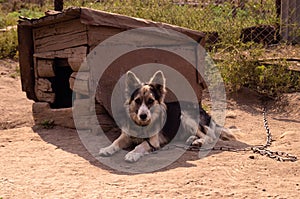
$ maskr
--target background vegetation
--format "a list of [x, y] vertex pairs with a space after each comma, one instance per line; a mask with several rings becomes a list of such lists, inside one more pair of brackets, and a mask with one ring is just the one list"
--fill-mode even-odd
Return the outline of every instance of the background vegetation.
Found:
[[[262, 44], [250, 43], [242, 43], [240, 37], [243, 28], [258, 25], [275, 25], [280, 22], [276, 14], [275, 0], [263, 0], [263, 2], [255, 0], [250, 0], [242, 7], [237, 7], [235, 3], [214, 4], [213, 1], [207, 0], [205, 5], [193, 6], [189, 5], [181, 6], [170, 0], [104, 0], [100, 1], [90, 0], [65, 0], [65, 8], [72, 6], [83, 6], [106, 11], [168, 23], [200, 31], [209, 32], [218, 32], [218, 42], [207, 45], [210, 54], [215, 60], [220, 69], [228, 89], [231, 90], [236, 90], [241, 87], [246, 86], [258, 91], [269, 96], [273, 96], [283, 92], [300, 91], [300, 77], [299, 73], [288, 70], [288, 64], [284, 59], [274, 64], [264, 64], [259, 60], [264, 57], [269, 48]], [[32, 0], [29, 4], [30, 0], [17, 1], [11, 0], [0, 0], [2, 12], [0, 14], [0, 28], [17, 25], [18, 16], [23, 16], [31, 18], [37, 18], [43, 16], [45, 11], [53, 8], [53, 0]], [[7, 57], [17, 57], [17, 39], [16, 30], [12, 29], [3, 33], [0, 39], [0, 58]], [[284, 46], [287, 44], [280, 44]]]

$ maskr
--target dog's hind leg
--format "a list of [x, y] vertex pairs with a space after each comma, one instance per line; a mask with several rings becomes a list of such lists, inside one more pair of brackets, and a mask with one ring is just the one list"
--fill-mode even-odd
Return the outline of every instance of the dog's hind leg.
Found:
[[205, 142], [212, 142], [213, 140], [214, 139], [210, 136], [208, 136], [208, 129], [207, 127], [197, 123], [188, 113], [182, 111], [181, 120], [184, 130], [191, 136], [186, 140], [186, 144], [191, 145], [191, 144], [195, 146], [200, 146]]
[[[187, 141], [187, 144], [190, 144], [194, 146], [201, 146], [205, 143], [212, 143], [215, 138], [215, 137], [210, 136], [209, 129], [209, 127], [205, 126], [198, 128], [195, 136], [190, 136]], [[202, 129], [204, 130], [201, 130]]]
[[220, 139], [226, 141], [232, 140], [236, 140], [235, 136], [231, 133], [229, 129], [219, 126], [216, 127], [218, 132], [220, 132]]
[[123, 132], [122, 133], [110, 146], [103, 148], [100, 149], [99, 154], [101, 156], [110, 156], [122, 149], [127, 147], [130, 146], [131, 142], [131, 140], [129, 136]]

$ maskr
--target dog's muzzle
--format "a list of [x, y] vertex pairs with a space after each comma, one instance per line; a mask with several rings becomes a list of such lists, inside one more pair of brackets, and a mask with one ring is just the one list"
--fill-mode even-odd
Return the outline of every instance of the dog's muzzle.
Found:
[[146, 121], [147, 117], [147, 114], [140, 114], [139, 117], [142, 121]]

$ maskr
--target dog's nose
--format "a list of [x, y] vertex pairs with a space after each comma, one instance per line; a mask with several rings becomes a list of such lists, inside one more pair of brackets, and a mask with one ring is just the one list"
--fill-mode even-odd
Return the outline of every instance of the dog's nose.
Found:
[[140, 114], [139, 116], [141, 120], [144, 120], [142, 121], [146, 120], [147, 116], [147, 114]]

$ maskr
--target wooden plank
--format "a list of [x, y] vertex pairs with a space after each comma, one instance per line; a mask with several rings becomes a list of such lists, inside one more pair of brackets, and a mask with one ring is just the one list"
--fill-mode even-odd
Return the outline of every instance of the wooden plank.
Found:
[[95, 126], [99, 124], [98, 119], [97, 121], [97, 117], [93, 116], [79, 116], [81, 117], [76, 117], [76, 128], [81, 129], [89, 129], [92, 127], [90, 126]]
[[78, 46], [80, 47], [69, 48], [61, 50], [44, 52], [40, 53], [36, 53], [33, 55], [35, 58], [44, 59], [64, 58], [68, 58], [68, 63], [72, 69], [72, 70], [76, 72], [80, 70], [81, 71], [87, 71], [90, 69], [89, 68], [85, 60], [85, 59], [87, 55], [87, 47], [85, 46]]
[[75, 128], [75, 126], [72, 113], [72, 108], [71, 108], [51, 109], [49, 103], [45, 102], [35, 102], [32, 107], [33, 117], [36, 124], [40, 125], [44, 125], [48, 122], [53, 122], [54, 125], [57, 125], [69, 128]]
[[80, 17], [81, 9], [82, 8], [72, 7], [72, 8], [66, 9], [65, 12], [60, 13], [62, 14], [52, 14], [50, 13], [54, 13], [50, 11], [46, 12], [47, 17], [43, 17], [36, 20], [33, 20], [32, 23], [34, 27], [38, 27], [48, 25], [57, 23], [71, 20]]
[[76, 118], [76, 128], [79, 129], [92, 129], [100, 125], [101, 129], [105, 132], [106, 132], [116, 127], [116, 125], [114, 121], [107, 115], [106, 114], [102, 114], [100, 115], [96, 115], [96, 118], [95, 115], [91, 116], [80, 116]]
[[20, 71], [22, 86], [22, 91], [25, 91], [28, 99], [30, 99], [36, 101], [37, 99], [35, 95], [34, 87], [35, 83], [34, 69], [33, 52], [34, 48], [33, 44], [32, 27], [25, 22], [23, 22], [22, 25], [18, 24], [18, 47], [19, 55]]
[[94, 129], [98, 131], [100, 131], [99, 126], [100, 124], [102, 131], [106, 132], [112, 129], [112, 128], [116, 128], [116, 124], [114, 122], [108, 115], [104, 114], [99, 115], [95, 116], [82, 116], [76, 117], [76, 127], [75, 125], [73, 116], [73, 112], [72, 108], [51, 109], [49, 103], [45, 102], [38, 102], [34, 103], [32, 108], [33, 116], [35, 123], [39, 125], [43, 125], [47, 123], [48, 122], [53, 122], [54, 125], [57, 125], [69, 128], [86, 129]]
[[85, 62], [86, 55], [77, 55], [79, 56], [72, 57], [68, 59], [68, 62], [73, 71], [77, 72], [80, 68], [80, 71], [86, 71], [88, 70], [88, 66], [86, 60]]
[[80, 21], [80, 19], [73, 19], [73, 20], [52, 24], [45, 26], [34, 28], [33, 33], [34, 39], [39, 39], [51, 36], [59, 35], [64, 34], [71, 34], [73, 33], [86, 31], [86, 25], [82, 24]]
[[51, 87], [51, 83], [48, 79], [42, 78], [38, 78], [36, 81], [36, 85], [37, 89], [42, 91], [45, 92], [53, 92], [52, 85]]
[[[147, 30], [138, 29], [130, 33], [131, 34], [126, 36], [129, 38], [125, 38], [119, 37], [109, 41], [111, 42], [107, 45], [123, 45], [121, 46], [127, 45], [132, 46], [133, 44], [141, 47], [145, 46], [146, 47], [155, 46], [153, 47], [162, 46], [164, 47], [169, 46], [192, 46], [190, 41], [181, 35], [177, 33], [171, 31], [167, 33], [163, 31], [156, 30]], [[124, 31], [124, 29], [111, 27], [99, 26], [88, 26], [87, 30], [88, 38], [88, 45], [93, 48], [100, 43], [114, 35]]]
[[97, 118], [101, 127], [101, 129], [105, 132], [107, 132], [112, 129], [117, 127], [117, 126], [113, 119], [107, 114], [99, 114], [101, 115], [97, 115]]
[[87, 47], [85, 46], [78, 46], [80, 47], [76, 47], [59, 50], [50, 51], [38, 53], [34, 53], [33, 56], [37, 58], [46, 59], [63, 58], [70, 58], [78, 56], [83, 57], [87, 55]]
[[74, 100], [73, 105], [73, 114], [77, 116], [84, 116], [91, 115], [96, 112], [94, 111], [93, 110], [93, 104], [92, 100], [88, 98], [89, 99], [78, 99]]
[[107, 114], [99, 114], [101, 115], [97, 115], [97, 118], [100, 124], [103, 125], [111, 125], [112, 127], [115, 126], [115, 123], [113, 119]]
[[39, 39], [34, 40], [35, 52], [37, 53], [51, 51], [59, 50], [85, 45], [87, 45], [87, 37], [86, 30], [82, 32], [70, 33], [66, 34], [58, 35], [51, 36]]
[[96, 112], [97, 116], [99, 114], [107, 114], [107, 112], [103, 106], [97, 103], [95, 105], [95, 101], [88, 98], [89, 99], [78, 99], [74, 100], [73, 105], [73, 114], [81, 116], [85, 116], [95, 114]]
[[[74, 92], [79, 93], [85, 95], [89, 95], [89, 76], [90, 76], [89, 72], [73, 72], [70, 77], [69, 80], [70, 87]], [[75, 81], [76, 79], [76, 83], [75, 85]]]
[[54, 69], [53, 66], [54, 60], [50, 59], [37, 59], [37, 71], [38, 77], [54, 77], [55, 75]]
[[102, 114], [108, 114], [108, 113], [104, 106], [98, 103], [95, 103], [95, 110], [97, 115]]
[[55, 99], [55, 93], [44, 92], [40, 90], [36, 89], [35, 93], [38, 100], [38, 101], [43, 102], [54, 103]]
[[37, 98], [38, 101], [45, 102], [54, 103], [55, 99], [55, 94], [51, 86], [51, 82], [49, 80], [42, 78], [40, 78], [36, 80], [35, 87], [35, 94]]
[[113, 27], [103, 26], [89, 26], [87, 27], [88, 41], [88, 45], [91, 46], [95, 46], [99, 44], [101, 42], [114, 35], [119, 33], [123, 31], [122, 29]]

